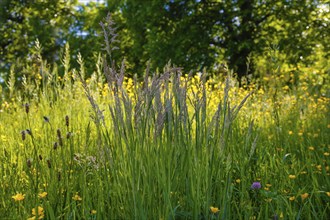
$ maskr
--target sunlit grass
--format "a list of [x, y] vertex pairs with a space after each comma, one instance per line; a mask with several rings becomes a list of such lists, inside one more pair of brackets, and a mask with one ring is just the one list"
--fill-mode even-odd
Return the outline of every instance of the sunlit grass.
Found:
[[329, 98], [320, 90], [315, 91], [315, 85], [302, 77], [300, 84], [289, 87], [278, 83], [272, 88], [269, 78], [240, 87], [233, 77], [218, 81], [197, 76], [189, 76], [167, 67], [166, 73], [151, 77], [139, 82], [116, 73], [114, 80], [107, 82], [102, 72], [95, 72], [90, 79], [79, 78], [83, 71], [68, 70], [62, 78], [46, 73], [41, 77], [27, 77], [24, 89], [14, 90], [9, 97], [2, 100], [0, 116], [1, 148], [1, 212], [3, 218], [16, 219], [170, 219], [263, 219], [276, 218], [325, 219], [329, 214], [329, 163], [330, 143]]
[[1, 96], [0, 116], [1, 202], [0, 211], [2, 219], [282, 219], [327, 219], [330, 213], [329, 207], [330, 195], [329, 166], [330, 144], [329, 87], [327, 75], [310, 73], [306, 70], [299, 75], [278, 72], [272, 76], [264, 76], [238, 86], [238, 82], [230, 72], [226, 78], [209, 77], [206, 73], [193, 75], [167, 65], [162, 73], [152, 74], [147, 71], [143, 79], [125, 77], [123, 66], [117, 70], [98, 59], [96, 63], [96, 71], [86, 80], [83, 59], [78, 55], [79, 70], [69, 69], [69, 49], [67, 45], [63, 62], [64, 68], [63, 72], [44, 63], [38, 54], [39, 62], [31, 67], [31, 71], [17, 84], [14, 70], [7, 82], [7, 92]]

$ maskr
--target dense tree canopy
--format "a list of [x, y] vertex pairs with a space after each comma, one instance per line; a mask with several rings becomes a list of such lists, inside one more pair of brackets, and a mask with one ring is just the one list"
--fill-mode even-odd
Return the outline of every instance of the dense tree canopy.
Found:
[[[328, 46], [326, 32], [329, 27], [329, 6], [320, 1], [263, 1], [249, 0], [227, 1], [190, 0], [154, 1], [149, 2], [143, 1], [125, 0], [121, 7], [122, 14], [126, 19], [126, 26], [131, 33], [130, 37], [134, 42], [131, 56], [137, 59], [133, 62], [139, 66], [151, 58], [154, 66], [162, 66], [170, 59], [176, 64], [187, 69], [201, 69], [206, 67], [211, 70], [219, 62], [227, 62], [230, 68], [235, 70], [240, 77], [248, 72], [247, 67], [248, 56], [251, 62], [255, 56], [263, 53], [272, 44], [278, 44], [282, 53], [287, 54], [289, 63], [297, 63], [304, 57], [311, 56], [316, 45]], [[250, 73], [253, 69], [253, 62], [249, 63]], [[328, 14], [320, 13], [322, 7]]]
[[8, 71], [9, 66], [19, 58], [24, 59], [29, 57], [33, 48], [33, 43], [37, 37], [43, 46], [43, 57], [52, 62], [60, 59], [60, 49], [65, 43], [69, 43], [73, 56], [79, 52], [85, 57], [87, 68], [93, 68], [95, 55], [103, 49], [102, 30], [99, 24], [103, 17], [110, 11], [117, 27], [119, 49], [114, 55], [117, 59], [125, 58], [129, 72], [142, 74], [148, 60], [153, 68], [163, 67], [170, 59], [174, 65], [183, 67], [187, 71], [191, 70], [200, 71], [205, 68], [216, 73], [219, 64], [224, 62], [241, 77], [248, 73], [257, 73], [257, 64], [271, 45], [277, 45], [280, 53], [287, 64], [297, 65], [299, 63], [309, 65], [315, 61], [316, 49], [322, 52], [322, 56], [328, 57], [330, 41], [328, 35], [330, 18], [329, 3], [323, 0], [307, 0], [299, 1], [277, 0], [233, 0], [229, 1], [205, 0], [153, 0], [149, 1], [137, 0], [108, 0], [106, 5], [94, 3], [77, 7], [77, 1], [57, 1], [53, 0], [37, 1], [22, 0], [18, 1], [5, 0], [0, 2], [0, 30], [2, 38], [0, 40], [0, 67], [3, 71], [2, 75]]
[[43, 54], [44, 58], [50, 61], [55, 61], [58, 57], [58, 52], [67, 40], [70, 33], [70, 29], [74, 23], [75, 16], [73, 8], [77, 1], [65, 1], [51, 0], [39, 1], [21, 0], [17, 1], [9, 0], [1, 0], [0, 5], [0, 69], [8, 69], [8, 67], [18, 59], [27, 59], [34, 47], [35, 40], [38, 39], [43, 47]]

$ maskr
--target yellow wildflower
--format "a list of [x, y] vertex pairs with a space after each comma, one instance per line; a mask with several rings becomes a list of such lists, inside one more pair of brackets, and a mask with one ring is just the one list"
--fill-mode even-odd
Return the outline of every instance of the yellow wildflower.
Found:
[[291, 179], [295, 179], [297, 177], [294, 175], [289, 175], [290, 180]]
[[329, 156], [330, 154], [329, 152], [325, 152], [324, 155], [325, 156]]
[[72, 198], [73, 200], [77, 201], [81, 201], [82, 199], [78, 194], [77, 192]]
[[211, 206], [210, 208], [211, 212], [215, 214], [216, 213], [220, 211], [218, 208]]
[[17, 194], [11, 197], [16, 201], [20, 201], [24, 200], [25, 196], [25, 194], [17, 193], [19, 194]]
[[307, 197], [308, 199], [309, 194], [307, 193], [305, 193], [301, 195], [302, 200], [306, 199]]
[[94, 215], [98, 212], [96, 210], [92, 210], [89, 212], [93, 215]]
[[47, 192], [43, 192], [38, 194], [39, 198], [41, 198], [41, 199], [46, 197], [48, 193]]
[[265, 201], [270, 203], [272, 200], [271, 198], [267, 198], [269, 199], [265, 199]]
[[236, 181], [235, 182], [239, 184], [241, 181], [240, 179], [236, 179]]
[[291, 196], [289, 199], [290, 201], [294, 201], [295, 200], [295, 196]]
[[[44, 211], [43, 207], [39, 206], [37, 208], [38, 212], [38, 216], [44, 215]], [[32, 215], [37, 215], [36, 210], [34, 207], [32, 210]]]
[[32, 214], [33, 216], [27, 219], [30, 220], [34, 220], [38, 219], [36, 217], [37, 215], [39, 220], [44, 218], [44, 211], [43, 207], [39, 206], [37, 208], [37, 212], [35, 208], [32, 209]]
[[308, 149], [311, 151], [314, 151], [316, 149], [312, 146], [311, 145]]

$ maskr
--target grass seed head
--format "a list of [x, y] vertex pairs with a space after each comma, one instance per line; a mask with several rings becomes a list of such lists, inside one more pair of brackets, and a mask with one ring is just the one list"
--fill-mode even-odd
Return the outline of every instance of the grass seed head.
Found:
[[21, 131], [21, 135], [23, 142], [26, 138], [26, 130], [22, 130], [24, 131]]
[[67, 114], [65, 117], [65, 124], [68, 128], [69, 126], [69, 116]]
[[50, 159], [45, 160], [47, 161], [47, 164], [48, 168], [51, 168], [51, 163]]
[[62, 138], [60, 129], [57, 129], [57, 135], [58, 139], [61, 139]]
[[54, 150], [56, 150], [58, 146], [58, 142], [54, 142], [53, 147]]
[[26, 133], [32, 136], [32, 131], [30, 129], [26, 129]]
[[31, 168], [32, 166], [32, 161], [34, 161], [30, 158], [28, 159], [27, 160], [27, 164], [28, 168]]
[[30, 105], [27, 103], [24, 104], [25, 110], [25, 112], [28, 114], [30, 110]]
[[73, 135], [72, 132], [67, 132], [66, 137], [68, 139]]
[[57, 177], [59, 182], [60, 180], [61, 182], [61, 171], [58, 171]]
[[50, 121], [49, 117], [45, 116], [43, 116], [44, 121], [47, 123], [51, 122]]
[[63, 146], [63, 142], [61, 133], [60, 129], [57, 129], [57, 132], [58, 142], [60, 146]]

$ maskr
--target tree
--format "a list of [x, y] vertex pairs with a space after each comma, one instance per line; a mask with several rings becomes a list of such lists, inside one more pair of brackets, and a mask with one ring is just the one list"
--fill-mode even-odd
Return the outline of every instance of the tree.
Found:
[[38, 38], [43, 48], [42, 52], [43, 57], [51, 63], [60, 59], [60, 52], [65, 43], [69, 43], [72, 54], [76, 55], [79, 51], [85, 59], [87, 74], [91, 73], [95, 64], [95, 55], [104, 48], [103, 36], [100, 22], [110, 11], [116, 24], [120, 50], [114, 51], [114, 59], [118, 61], [125, 57], [127, 69], [132, 74], [142, 75], [148, 60], [151, 60], [151, 68], [163, 67], [170, 59], [173, 64], [184, 68], [186, 72], [193, 70], [201, 71], [205, 68], [209, 71], [217, 72], [217, 66], [224, 61], [237, 73], [240, 78], [249, 73], [257, 73], [253, 64], [257, 63], [271, 44], [277, 44], [286, 62], [294, 65], [300, 63], [311, 65], [315, 59], [315, 47], [322, 48], [325, 52], [325, 56], [329, 56], [329, 44], [328, 29], [330, 20], [329, 15], [329, 4], [324, 0], [303, 0], [298, 2], [290, 0], [225, 0], [152, 0], [148, 1], [138, 0], [107, 0], [107, 7], [94, 3], [77, 7], [77, 0], [69, 1], [46, 0], [42, 1], [14, 0], [1, 0], [0, 5], [0, 71], [0, 76], [7, 72], [11, 64], [19, 59], [27, 61], [32, 59], [33, 42]]
[[76, 0], [68, 1], [49, 0], [41, 1], [19, 0], [20, 1], [6, 0], [2, 0], [0, 3], [0, 35], [2, 36], [0, 39], [0, 76], [5, 74], [8, 70], [11, 64], [15, 63], [17, 59], [24, 60], [33, 58], [31, 56], [35, 40], [38, 39], [43, 47], [42, 56], [50, 62], [52, 62], [59, 59], [59, 52], [61, 47], [65, 44], [67, 37], [70, 33], [70, 29], [75, 20], [74, 11], [74, 5], [77, 3]]
[[[163, 66], [171, 59], [173, 63], [182, 67], [187, 70], [194, 69], [200, 70], [204, 68], [211, 70], [222, 60], [227, 62], [230, 68], [235, 70], [240, 78], [247, 74], [254, 72], [253, 63], [258, 61], [252, 59], [263, 54], [270, 44], [279, 44], [280, 52], [287, 55], [287, 62], [293, 63], [302, 62], [301, 57], [307, 57], [313, 54], [313, 49], [318, 43], [328, 48], [325, 35], [329, 20], [321, 18], [318, 12], [321, 5], [325, 5], [324, 1], [313, 0], [295, 1], [279, 0], [275, 1], [267, 0], [235, 0], [230, 1], [200, 0], [173, 0], [169, 1], [159, 0], [146, 1], [132, 0], [125, 0], [118, 4], [118, 10], [123, 17], [125, 29], [129, 35], [130, 42], [133, 42], [131, 50], [127, 51], [135, 70], [139, 73], [149, 57], [153, 66]], [[112, 5], [110, 0], [107, 5]], [[250, 60], [249, 66], [246, 64]]]

